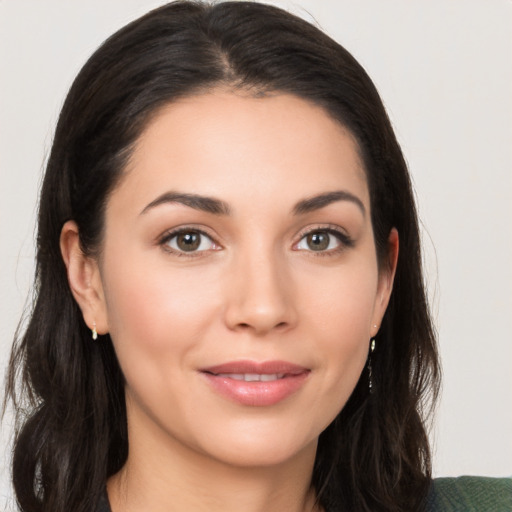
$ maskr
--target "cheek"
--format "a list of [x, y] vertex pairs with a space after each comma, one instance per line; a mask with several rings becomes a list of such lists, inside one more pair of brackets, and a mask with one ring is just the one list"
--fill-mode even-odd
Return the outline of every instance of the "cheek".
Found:
[[[216, 312], [215, 290], [201, 272], [175, 272], [163, 263], [148, 266], [146, 262], [138, 264], [132, 260], [125, 259], [123, 263], [110, 266], [104, 270], [108, 278], [105, 288], [105, 292], [109, 329], [122, 367], [124, 359], [158, 359], [185, 353], [192, 350], [202, 337]], [[145, 269], [140, 271], [133, 269]]]
[[[326, 393], [327, 403], [331, 400], [334, 416], [342, 408], [358, 381], [367, 359], [373, 315], [377, 293], [378, 273], [370, 264], [348, 266], [335, 273], [331, 273], [328, 279], [318, 275], [312, 277], [307, 288], [302, 289], [301, 295], [306, 298], [301, 310], [307, 317], [311, 332], [311, 337], [317, 340], [318, 365], [325, 364], [325, 369], [323, 387]], [[318, 284], [322, 283], [322, 287], [311, 288], [314, 283]], [[316, 293], [311, 292], [316, 289]]]
[[310, 322], [315, 324], [317, 329], [325, 333], [329, 338], [336, 337], [349, 343], [356, 340], [369, 338], [376, 300], [378, 284], [378, 274], [373, 265], [361, 263], [360, 265], [349, 265], [334, 272], [329, 271], [322, 274], [309, 272], [307, 281], [303, 281], [303, 286], [299, 295], [305, 300], [301, 310], [310, 317]]

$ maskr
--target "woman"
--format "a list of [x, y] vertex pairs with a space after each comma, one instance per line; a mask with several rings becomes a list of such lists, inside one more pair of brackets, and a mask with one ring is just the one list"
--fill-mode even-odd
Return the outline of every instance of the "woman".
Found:
[[23, 367], [23, 383], [34, 406], [16, 441], [12, 475], [22, 511], [158, 510], [423, 510], [437, 499], [431, 488], [429, 448], [424, 426], [427, 398], [436, 396], [439, 373], [434, 337], [423, 288], [417, 219], [406, 166], [377, 92], [362, 68], [345, 50], [309, 24], [273, 7], [240, 2], [205, 5], [178, 1], [154, 11], [113, 35], [88, 61], [73, 84], [60, 117], [41, 193], [37, 265], [38, 294], [29, 326], [12, 355], [9, 390], [14, 399], [16, 369]]

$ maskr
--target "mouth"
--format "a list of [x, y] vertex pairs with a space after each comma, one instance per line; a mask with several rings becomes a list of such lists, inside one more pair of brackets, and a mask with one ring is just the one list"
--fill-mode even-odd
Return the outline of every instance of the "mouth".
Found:
[[202, 369], [200, 371], [213, 390], [223, 397], [242, 405], [263, 407], [277, 404], [299, 391], [307, 380], [311, 370], [302, 366], [283, 361], [256, 362], [252, 361], [235, 361]]
[[284, 378], [287, 374], [259, 374], [251, 373], [241, 374], [223, 373], [218, 374], [211, 374], [220, 377], [230, 378], [236, 380], [248, 382], [268, 382], [273, 381]]

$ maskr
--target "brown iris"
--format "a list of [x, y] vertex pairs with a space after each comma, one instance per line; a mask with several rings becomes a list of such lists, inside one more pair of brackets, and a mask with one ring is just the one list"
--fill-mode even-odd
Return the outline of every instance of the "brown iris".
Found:
[[201, 240], [201, 233], [190, 231], [192, 232], [187, 232], [177, 235], [176, 239], [176, 243], [179, 249], [183, 251], [188, 252], [194, 251], [200, 246]]
[[315, 232], [307, 235], [306, 239], [307, 247], [313, 251], [322, 251], [328, 248], [330, 240], [330, 235], [326, 232]]

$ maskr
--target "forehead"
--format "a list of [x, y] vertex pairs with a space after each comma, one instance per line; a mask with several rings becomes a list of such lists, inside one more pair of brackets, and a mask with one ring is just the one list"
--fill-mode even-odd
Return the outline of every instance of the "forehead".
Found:
[[358, 151], [357, 143], [349, 131], [334, 119], [322, 108], [310, 102], [289, 94], [256, 97], [219, 90], [178, 100], [163, 107], [152, 119], [138, 140], [119, 188], [114, 194], [121, 192], [131, 196], [131, 202], [148, 201], [165, 189], [219, 196], [228, 201], [235, 201], [244, 195], [254, 201], [279, 195], [281, 201], [296, 201], [297, 197], [347, 187], [367, 205], [368, 197], [365, 172]]

